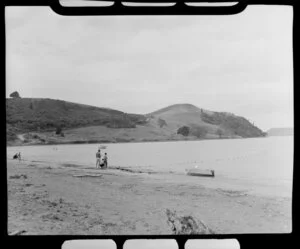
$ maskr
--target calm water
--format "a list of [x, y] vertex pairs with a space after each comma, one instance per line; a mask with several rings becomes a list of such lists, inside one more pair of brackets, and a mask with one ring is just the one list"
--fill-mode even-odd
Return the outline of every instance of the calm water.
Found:
[[[101, 152], [108, 152], [109, 165], [120, 166], [143, 169], [149, 169], [158, 172], [174, 172], [178, 174], [184, 174], [186, 169], [196, 167], [206, 169], [214, 169], [216, 173], [216, 178], [246, 185], [262, 185], [273, 187], [273, 190], [278, 189], [291, 192], [293, 173], [293, 136], [287, 137], [278, 137], [239, 139], [169, 142], [139, 143], [106, 144], [107, 148]], [[21, 151], [24, 160], [29, 160], [45, 161], [57, 163], [68, 163], [94, 167], [95, 163], [95, 154], [99, 145], [93, 144], [86, 144], [82, 145], [74, 145], [10, 147], [7, 148], [7, 157], [11, 159], [14, 153]]]

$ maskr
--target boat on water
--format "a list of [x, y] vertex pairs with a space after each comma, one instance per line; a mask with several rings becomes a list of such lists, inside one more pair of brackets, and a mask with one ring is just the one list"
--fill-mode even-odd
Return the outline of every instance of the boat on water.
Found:
[[194, 176], [209, 177], [214, 177], [215, 175], [215, 174], [214, 170], [207, 170], [209, 169], [205, 170], [196, 168], [194, 169], [187, 170], [187, 175]]

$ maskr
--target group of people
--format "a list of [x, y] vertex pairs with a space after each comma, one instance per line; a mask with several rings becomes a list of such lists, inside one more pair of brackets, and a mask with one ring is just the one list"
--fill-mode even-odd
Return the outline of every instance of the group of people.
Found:
[[[96, 154], [96, 168], [107, 168], [108, 166], [108, 160], [107, 153], [104, 153], [103, 157], [102, 158], [101, 151], [99, 148], [98, 151]], [[19, 159], [17, 160], [21, 161], [21, 153], [19, 152], [20, 153], [16, 153], [13, 157], [13, 159]]]
[[17, 160], [21, 161], [21, 153], [19, 152], [20, 153], [16, 153], [13, 157], [13, 159], [19, 159]]
[[107, 168], [108, 165], [107, 160], [108, 162], [107, 153], [104, 154], [102, 158], [101, 151], [99, 148], [98, 151], [96, 154], [96, 168]]

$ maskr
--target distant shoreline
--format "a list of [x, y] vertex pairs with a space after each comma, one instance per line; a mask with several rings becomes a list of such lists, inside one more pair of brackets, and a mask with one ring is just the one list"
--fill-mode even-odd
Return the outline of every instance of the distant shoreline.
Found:
[[88, 144], [117, 144], [138, 143], [143, 143], [168, 142], [172, 142], [191, 141], [191, 142], [196, 141], [217, 140], [242, 139], [261, 138], [267, 138], [271, 136], [266, 136], [264, 137], [233, 137], [215, 138], [195, 139], [173, 139], [167, 140], [169, 139], [163, 140], [153, 140], [133, 141], [100, 141], [102, 140], [96, 141], [80, 141], [80, 140], [68, 142], [61, 142], [55, 143], [57, 142], [43, 143], [33, 143], [11, 144], [7, 144], [7, 147], [31, 146], [34, 146], [41, 145], [39, 146], [56, 145], [67, 145]]

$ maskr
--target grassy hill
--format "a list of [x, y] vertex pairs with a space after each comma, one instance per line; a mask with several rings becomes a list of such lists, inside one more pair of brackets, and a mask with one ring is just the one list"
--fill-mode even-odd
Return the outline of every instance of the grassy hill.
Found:
[[264, 136], [264, 133], [257, 127], [252, 124], [246, 119], [242, 117], [229, 113], [223, 112], [214, 112], [202, 109], [199, 108], [190, 104], [177, 104], [159, 110], [146, 115], [152, 119], [160, 119], [166, 122], [167, 126], [174, 131], [183, 126], [187, 126], [190, 127], [191, 135], [195, 134], [196, 137], [198, 132], [202, 133], [202, 137], [210, 136], [211, 137], [219, 136], [220, 137], [255, 137]]
[[[131, 114], [126, 113], [116, 110], [73, 103], [60, 100], [31, 98], [11, 98], [6, 100], [6, 109], [7, 141], [8, 145], [29, 144], [83, 143], [149, 141], [182, 140], [187, 140], [217, 138], [255, 137], [264, 135], [260, 129], [254, 126], [244, 118], [233, 115], [233, 114], [204, 110], [190, 104], [179, 104], [170, 106], [145, 115]], [[178, 129], [182, 127], [188, 127], [189, 131], [188, 134], [178, 134]], [[58, 127], [62, 132], [56, 135]]]
[[60, 100], [27, 98], [14, 98], [6, 100], [7, 124], [25, 130], [48, 130], [60, 126], [64, 128], [70, 128], [94, 125], [100, 125], [115, 128], [134, 128], [138, 124], [145, 122], [146, 118], [142, 115], [129, 114], [116, 110], [73, 103]]

